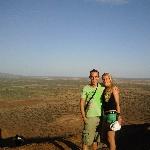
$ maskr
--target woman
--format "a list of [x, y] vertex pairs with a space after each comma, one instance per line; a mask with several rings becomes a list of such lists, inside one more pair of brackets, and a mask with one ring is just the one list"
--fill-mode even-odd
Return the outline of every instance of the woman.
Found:
[[119, 89], [115, 86], [113, 84], [111, 75], [108, 73], [104, 73], [102, 76], [102, 80], [105, 87], [102, 97], [103, 101], [104, 117], [103, 115], [104, 122], [106, 126], [105, 125], [107, 132], [107, 140], [109, 147], [110, 150], [116, 150], [115, 135], [115, 131], [113, 131], [110, 127], [111, 124], [118, 120], [119, 123], [121, 123], [120, 111], [119, 96]]

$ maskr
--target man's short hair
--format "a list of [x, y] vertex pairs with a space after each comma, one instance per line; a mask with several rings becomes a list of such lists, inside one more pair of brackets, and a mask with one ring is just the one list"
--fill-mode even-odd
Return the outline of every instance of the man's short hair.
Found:
[[98, 74], [98, 78], [99, 76], [99, 71], [95, 69], [92, 69], [90, 72], [90, 76], [92, 72], [97, 72]]

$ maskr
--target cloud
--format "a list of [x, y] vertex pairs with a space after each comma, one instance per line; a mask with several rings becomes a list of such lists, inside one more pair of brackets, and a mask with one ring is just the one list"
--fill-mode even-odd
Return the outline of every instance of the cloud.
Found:
[[106, 3], [111, 4], [127, 4], [128, 2], [128, 0], [96, 0], [96, 2]]
[[92, 2], [93, 1], [94, 2], [106, 4], [110, 4], [121, 5], [128, 4], [128, 0], [86, 0], [84, 1]]

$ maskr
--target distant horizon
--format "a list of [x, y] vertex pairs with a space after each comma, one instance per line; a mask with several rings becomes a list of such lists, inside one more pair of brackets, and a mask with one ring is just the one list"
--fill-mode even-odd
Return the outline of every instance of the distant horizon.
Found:
[[[0, 72], [0, 78], [2, 74], [3, 75], [14, 76], [29, 77], [41, 77], [56, 78], [87, 78], [88, 80], [88, 76], [68, 76], [54, 75], [27, 75], [21, 74], [7, 73]], [[143, 80], [147, 79], [146, 80], [148, 79], [149, 81], [150, 78], [146, 78], [142, 77], [144, 78], [136, 77], [112, 77], [115, 79], [145, 79]]]

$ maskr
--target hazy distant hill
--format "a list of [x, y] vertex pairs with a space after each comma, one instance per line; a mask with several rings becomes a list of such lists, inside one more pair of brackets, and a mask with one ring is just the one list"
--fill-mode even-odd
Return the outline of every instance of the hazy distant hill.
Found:
[[30, 76], [20, 75], [5, 73], [1, 73], [0, 71], [0, 78], [11, 78], [12, 79], [17, 78], [15, 79], [20, 78], [32, 78], [37, 79], [52, 80], [81, 80], [79, 79], [83, 80], [81, 79], [86, 79], [88, 78], [80, 77], [71, 77], [57, 76]]
[[0, 78], [15, 78], [24, 77], [20, 75], [16, 75], [7, 73], [0, 73]]
[[[67, 76], [69, 77], [65, 76], [35, 76], [19, 75], [7, 73], [1, 73], [0, 71], [0, 78], [8, 78], [12, 79], [23, 78], [32, 78], [37, 79], [52, 80], [89, 80], [89, 78], [85, 77], [73, 77], [69, 76], [71, 77]], [[150, 81], [150, 78], [113, 78], [114, 81], [120, 83], [125, 83], [131, 81], [135, 82], [136, 81], [141, 82], [145, 81], [144, 82]]]

